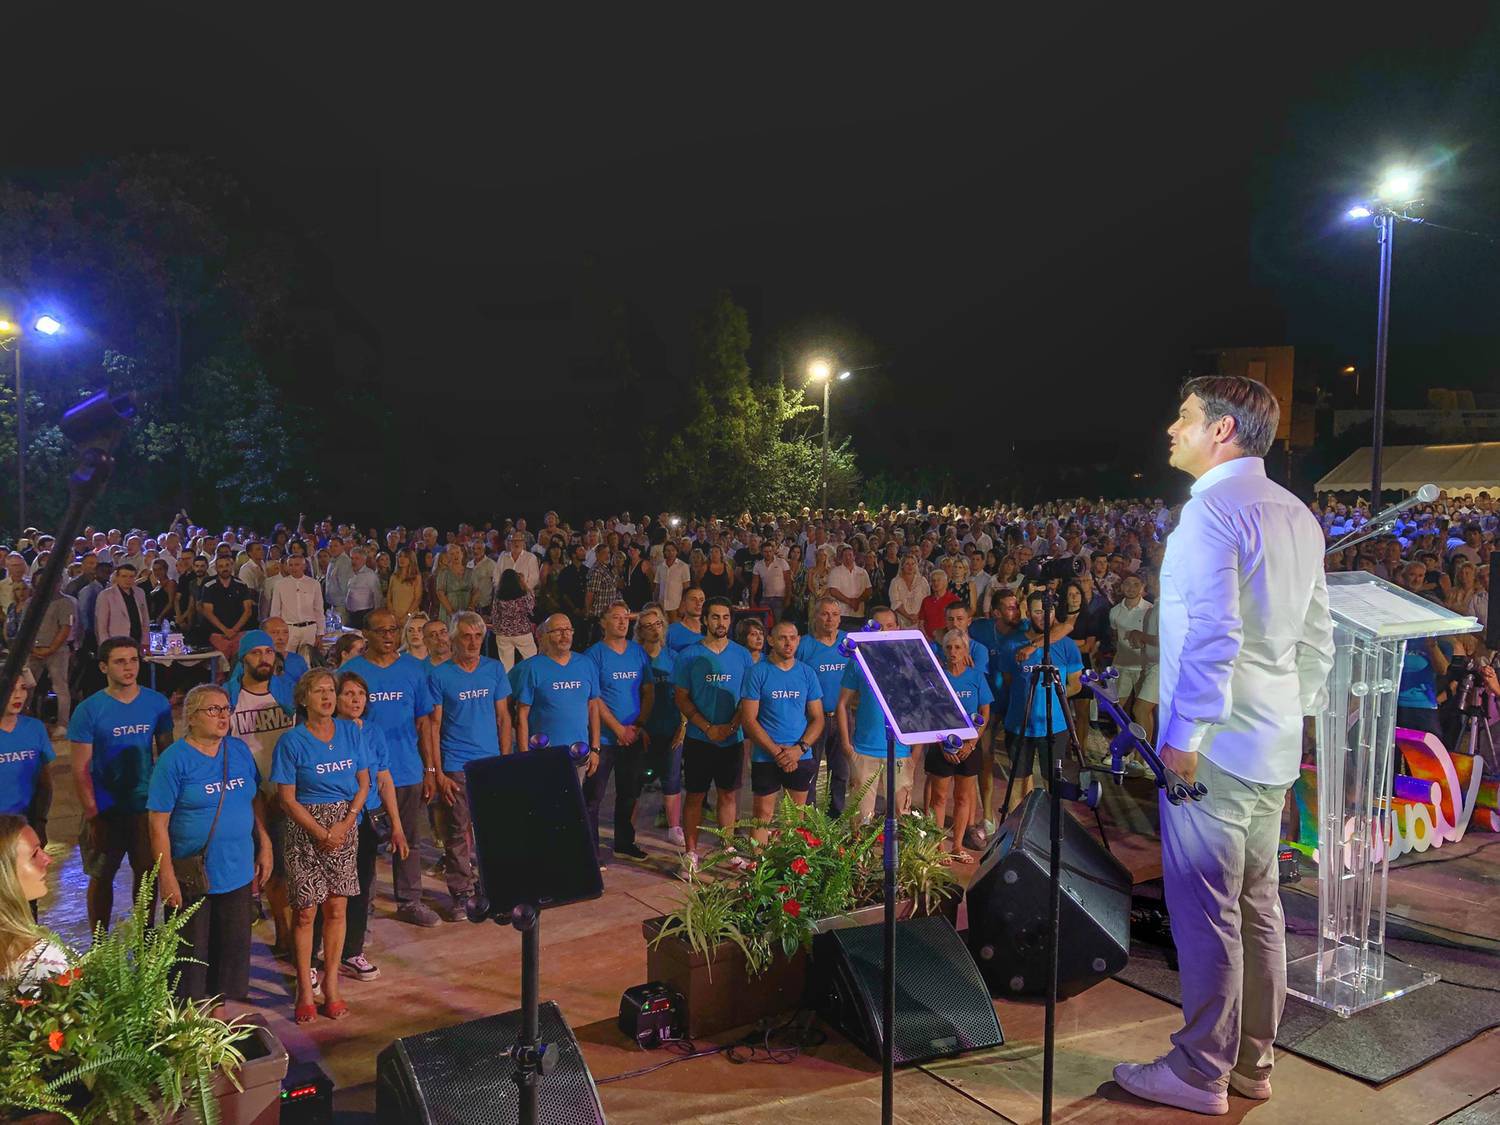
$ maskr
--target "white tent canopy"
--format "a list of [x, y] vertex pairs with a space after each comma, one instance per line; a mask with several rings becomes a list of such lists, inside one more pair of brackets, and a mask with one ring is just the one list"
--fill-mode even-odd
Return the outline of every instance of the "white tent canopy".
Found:
[[[1413, 491], [1429, 482], [1451, 491], [1500, 490], [1500, 441], [1457, 444], [1385, 446], [1382, 458], [1382, 489]], [[1370, 491], [1372, 461], [1372, 447], [1364, 447], [1354, 453], [1317, 483], [1316, 491]]]

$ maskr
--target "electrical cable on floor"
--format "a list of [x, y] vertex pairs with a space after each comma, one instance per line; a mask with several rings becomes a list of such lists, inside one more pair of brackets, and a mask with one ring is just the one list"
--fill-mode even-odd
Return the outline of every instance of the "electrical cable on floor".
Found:
[[[777, 1026], [767, 1025], [763, 1031], [752, 1032], [734, 1042], [698, 1051], [692, 1039], [670, 1040], [663, 1043], [663, 1047], [679, 1052], [675, 1056], [646, 1067], [596, 1080], [596, 1086], [644, 1076], [681, 1062], [723, 1054], [735, 1064], [758, 1063], [786, 1064], [792, 1062], [803, 1053], [826, 1042], [826, 1034], [812, 1026], [811, 1017], [804, 1026], [798, 1023], [803, 1013], [799, 1011], [789, 1021]], [[775, 1045], [772, 1040], [795, 1028], [793, 1041], [784, 1045]]]

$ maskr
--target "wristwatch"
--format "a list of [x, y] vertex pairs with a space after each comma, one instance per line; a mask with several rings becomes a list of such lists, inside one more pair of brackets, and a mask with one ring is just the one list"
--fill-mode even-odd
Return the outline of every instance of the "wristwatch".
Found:
[[805, 753], [811, 751], [811, 747], [803, 741], [799, 740], [795, 745]]
[[434, 767], [425, 767], [425, 772], [430, 773], [435, 773], [439, 771]]
[[589, 752], [597, 755], [602, 751], [599, 745], [594, 745], [589, 747]]

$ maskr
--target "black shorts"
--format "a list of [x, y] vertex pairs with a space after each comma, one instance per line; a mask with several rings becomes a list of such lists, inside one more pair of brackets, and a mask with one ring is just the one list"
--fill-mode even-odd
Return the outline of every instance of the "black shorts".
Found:
[[100, 813], [98, 819], [102, 833], [99, 850], [94, 849], [89, 828], [86, 823], [80, 839], [83, 871], [91, 878], [112, 880], [125, 858], [129, 857], [133, 874], [139, 876], [148, 872], [155, 861], [155, 853], [150, 840], [148, 812], [130, 813], [114, 808]]
[[[1051, 760], [1057, 756], [1066, 756], [1069, 746], [1068, 731], [1064, 730], [1052, 734], [1052, 754], [1048, 754], [1046, 736], [1007, 736], [1011, 755], [1013, 775], [1019, 779], [1031, 776], [1036, 765], [1040, 765], [1044, 778], [1049, 773]], [[1041, 761], [1036, 760], [1041, 756]]]
[[982, 752], [977, 743], [962, 761], [955, 764], [946, 757], [941, 746], [936, 743], [928, 747], [924, 759], [924, 769], [929, 776], [941, 778], [962, 777], [977, 777], [981, 769]]
[[757, 796], [768, 796], [785, 789], [792, 792], [805, 793], [811, 786], [816, 768], [815, 759], [809, 758], [800, 761], [792, 772], [785, 771], [775, 762], [752, 761], [751, 768], [752, 795]]
[[706, 794], [712, 786], [722, 792], [736, 792], [740, 785], [744, 759], [744, 742], [737, 741], [723, 747], [688, 736], [685, 740], [683, 751], [684, 789], [691, 794]]

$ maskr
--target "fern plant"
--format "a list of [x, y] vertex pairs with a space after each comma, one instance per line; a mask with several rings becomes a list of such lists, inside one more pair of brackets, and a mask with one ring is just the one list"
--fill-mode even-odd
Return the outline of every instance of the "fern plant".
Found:
[[80, 1124], [134, 1120], [139, 1114], [156, 1123], [174, 1119], [184, 1108], [203, 1125], [217, 1125], [219, 1114], [212, 1087], [220, 1072], [232, 1078], [245, 1059], [238, 1045], [252, 1030], [239, 1018], [225, 1023], [210, 1014], [215, 1002], [179, 1000], [174, 993], [184, 940], [180, 932], [198, 904], [152, 928], [151, 917], [156, 870], [145, 878], [130, 915], [113, 932], [96, 931], [93, 946], [63, 973], [22, 992], [12, 987], [0, 995], [0, 1107], [12, 1111], [52, 1111]]

